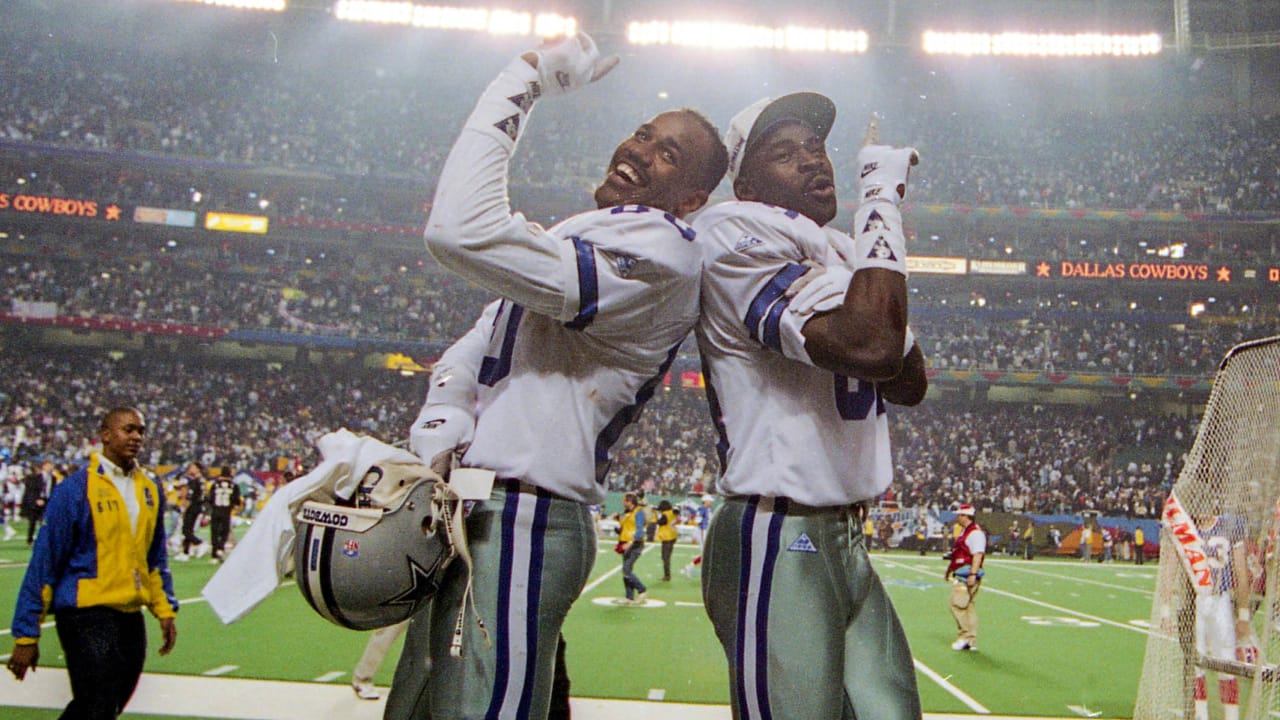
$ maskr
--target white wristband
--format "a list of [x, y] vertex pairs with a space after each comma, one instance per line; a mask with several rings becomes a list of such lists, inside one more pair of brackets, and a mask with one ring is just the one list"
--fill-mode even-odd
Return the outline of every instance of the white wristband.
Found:
[[896, 206], [887, 202], [873, 202], [862, 205], [856, 212], [854, 219], [854, 256], [852, 261], [856, 269], [873, 268], [883, 268], [907, 275], [905, 241], [900, 211]]
[[1237, 617], [1238, 621], [1243, 622], [1249, 622], [1251, 619], [1251, 614], [1247, 608], [1237, 608]]
[[916, 343], [916, 339], [909, 325], [906, 329], [904, 342], [903, 357], [906, 357], [910, 352], [912, 348]]
[[463, 408], [447, 405], [432, 405], [423, 407], [410, 431], [409, 449], [425, 463], [429, 465], [434, 457], [442, 451], [453, 449], [470, 442], [474, 434], [475, 418]]
[[466, 123], [465, 128], [478, 131], [493, 137], [503, 144], [508, 150], [512, 150], [523, 128], [534, 103], [541, 95], [538, 70], [518, 56], [492, 81], [481, 96]]

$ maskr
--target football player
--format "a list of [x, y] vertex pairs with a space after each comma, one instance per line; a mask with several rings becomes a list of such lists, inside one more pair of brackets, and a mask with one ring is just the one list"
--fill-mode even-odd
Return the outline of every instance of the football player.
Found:
[[[610, 448], [652, 394], [697, 317], [700, 258], [692, 229], [680, 219], [703, 205], [724, 174], [728, 159], [716, 127], [692, 109], [660, 113], [617, 146], [594, 197], [597, 207], [544, 230], [510, 209], [507, 190], [507, 164], [537, 99], [564, 94], [599, 79], [616, 65], [617, 57], [602, 58], [590, 37], [580, 34], [513, 60], [481, 96], [444, 166], [426, 230], [427, 247], [441, 265], [502, 298], [486, 308], [477, 325], [435, 367], [427, 400], [413, 431], [437, 439], [410, 445], [426, 461], [443, 468], [456, 448], [462, 467], [491, 470], [497, 478], [488, 500], [473, 506], [466, 518], [474, 576], [461, 563], [451, 567], [430, 605], [412, 620], [388, 701], [386, 718], [546, 718], [560, 630], [566, 614], [584, 586], [595, 558], [596, 540], [588, 505], [603, 503]], [[474, 612], [460, 625], [456, 613], [473, 586]]]
[[696, 332], [707, 378], [707, 393], [720, 434], [723, 504], [711, 522], [704, 552], [702, 578], [704, 603], [729, 660], [734, 719], [917, 718], [921, 713], [911, 655], [896, 613], [869, 561], [863, 527], [867, 502], [888, 488], [892, 471], [885, 403], [917, 404], [927, 391], [923, 357], [907, 328], [905, 245], [898, 207], [916, 151], [879, 146], [874, 127], [859, 155], [862, 201], [855, 214], [853, 238], [827, 226], [837, 215], [836, 189], [825, 142], [836, 116], [831, 100], [813, 92], [755, 102], [732, 119], [727, 139], [735, 200], [704, 211], [693, 224], [705, 254], [700, 317]]
[[[1252, 629], [1251, 573], [1247, 555], [1247, 531], [1245, 519], [1242, 515], [1208, 513], [1195, 518], [1203, 546], [1211, 584], [1207, 591], [1195, 594], [1195, 643], [1197, 653], [1206, 656], [1251, 663], [1257, 661], [1257, 641]], [[1239, 720], [1239, 682], [1235, 676], [1219, 675], [1218, 690], [1225, 720]], [[1209, 720], [1207, 679], [1205, 670], [1197, 665], [1194, 679], [1193, 694], [1196, 720]]]

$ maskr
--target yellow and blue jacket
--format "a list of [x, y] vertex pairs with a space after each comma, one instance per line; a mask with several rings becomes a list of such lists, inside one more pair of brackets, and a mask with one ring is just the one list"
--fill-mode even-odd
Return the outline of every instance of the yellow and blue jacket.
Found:
[[101, 470], [101, 458], [94, 452], [85, 467], [73, 473], [56, 486], [50, 495], [42, 528], [35, 543], [31, 560], [20, 589], [11, 630], [17, 644], [32, 644], [38, 640], [43, 619], [50, 610], [104, 606], [131, 613], [147, 606], [157, 618], [174, 617], [178, 607], [167, 562], [163, 522], [165, 502], [163, 492], [157, 482], [137, 467], [132, 473], [139, 509], [136, 533], [132, 528], [128, 511], [119, 490]]
[[638, 506], [623, 516], [620, 522], [619, 539], [624, 542], [633, 542], [643, 544], [645, 538], [644, 534], [645, 518], [644, 506]]

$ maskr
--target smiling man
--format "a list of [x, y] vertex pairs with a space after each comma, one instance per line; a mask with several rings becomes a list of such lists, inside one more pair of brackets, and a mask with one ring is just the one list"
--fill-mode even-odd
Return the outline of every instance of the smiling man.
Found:
[[57, 485], [51, 493], [46, 515], [46, 525], [37, 538], [19, 594], [12, 627], [15, 645], [7, 666], [19, 681], [38, 667], [41, 620], [52, 610], [73, 696], [62, 717], [111, 718], [119, 716], [136, 688], [144, 663], [147, 638], [141, 608], [146, 607], [159, 619], [162, 633], [161, 655], [175, 647], [177, 604], [167, 563], [163, 490], [136, 462], [147, 429], [142, 415], [137, 409], [120, 407], [107, 412], [100, 424], [101, 451], [92, 453], [87, 464]]
[[[666, 111], [640, 126], [616, 148], [594, 197], [597, 207], [544, 230], [510, 208], [506, 172], [518, 138], [538, 98], [562, 94], [599, 79], [616, 64], [616, 58], [601, 58], [589, 36], [578, 35], [512, 61], [480, 98], [445, 164], [426, 230], [426, 245], [441, 265], [502, 298], [489, 305], [472, 330], [445, 352], [434, 368], [429, 394], [411, 433], [410, 447], [425, 460], [446, 470], [448, 455], [458, 451], [461, 466], [492, 471], [497, 479], [488, 500], [473, 507], [466, 520], [474, 573], [469, 579], [463, 563], [454, 563], [428, 608], [412, 619], [389, 698], [385, 718], [547, 718], [560, 627], [587, 580], [597, 551], [589, 505], [603, 503], [610, 448], [653, 393], [697, 317], [701, 257], [691, 228], [680, 219], [703, 205], [725, 172], [728, 157], [715, 127], [693, 110]], [[474, 589], [465, 622], [459, 622], [459, 609]]]
[[734, 720], [837, 718], [865, 720], [907, 720], [921, 715], [910, 650], [893, 607], [870, 563], [862, 530], [868, 502], [886, 490], [892, 474], [885, 402], [915, 405], [928, 389], [922, 354], [907, 329], [905, 247], [898, 210], [915, 150], [880, 146], [874, 130], [859, 155], [862, 203], [856, 213], [853, 238], [826, 226], [837, 215], [837, 198], [825, 142], [836, 116], [832, 101], [813, 92], [757, 101], [731, 120], [727, 142], [736, 200], [706, 210], [694, 223], [706, 256], [697, 333], [713, 418], [720, 433], [722, 506], [711, 521], [703, 557], [703, 600], [729, 662]]

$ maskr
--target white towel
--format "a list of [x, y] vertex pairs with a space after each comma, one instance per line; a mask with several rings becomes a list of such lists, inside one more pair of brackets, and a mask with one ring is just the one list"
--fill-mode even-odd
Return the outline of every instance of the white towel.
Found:
[[276, 490], [253, 524], [202, 590], [202, 595], [225, 625], [241, 618], [265, 599], [293, 569], [294, 516], [304, 501], [312, 499], [328, 501], [351, 498], [370, 466], [391, 463], [422, 465], [422, 461], [409, 451], [393, 447], [372, 437], [357, 435], [344, 428], [322, 436], [315, 444], [324, 461], [309, 473]]

